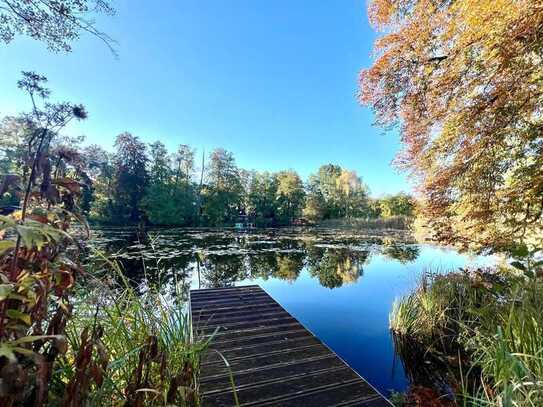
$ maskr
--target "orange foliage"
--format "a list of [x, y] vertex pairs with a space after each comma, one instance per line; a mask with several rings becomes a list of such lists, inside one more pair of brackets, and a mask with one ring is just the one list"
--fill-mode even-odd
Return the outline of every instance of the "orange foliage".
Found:
[[537, 0], [441, 0], [372, 0], [369, 5], [369, 16], [373, 25], [385, 34], [376, 42], [376, 59], [372, 67], [361, 71], [359, 97], [361, 103], [372, 107], [380, 125], [399, 124], [403, 148], [397, 159], [397, 165], [408, 170], [417, 181], [422, 201], [422, 214], [430, 225], [436, 240], [481, 249], [505, 249], [515, 242], [523, 241], [542, 246], [543, 240], [543, 1]]

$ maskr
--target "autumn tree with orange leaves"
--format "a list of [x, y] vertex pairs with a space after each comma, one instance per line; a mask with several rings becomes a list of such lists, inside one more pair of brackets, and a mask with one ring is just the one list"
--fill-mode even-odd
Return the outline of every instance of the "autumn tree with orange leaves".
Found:
[[375, 64], [360, 73], [359, 101], [372, 107], [380, 125], [399, 127], [403, 148], [397, 159], [397, 164], [408, 171], [416, 181], [422, 204], [421, 213], [437, 241], [456, 244], [468, 248], [498, 250], [511, 248], [513, 244], [528, 243], [543, 247], [543, 0], [460, 0], [456, 1], [422, 0], [372, 0], [369, 4], [369, 18], [374, 27], [384, 34], [375, 42]]

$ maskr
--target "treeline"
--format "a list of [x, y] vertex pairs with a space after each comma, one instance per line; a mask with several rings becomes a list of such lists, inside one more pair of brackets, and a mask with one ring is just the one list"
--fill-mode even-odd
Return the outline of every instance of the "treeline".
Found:
[[[187, 145], [181, 145], [171, 154], [160, 140], [147, 145], [131, 133], [123, 133], [116, 137], [113, 154], [97, 145], [82, 146], [82, 140], [63, 138], [52, 150], [62, 150], [64, 154], [77, 155], [84, 169], [77, 175], [83, 191], [79, 206], [91, 221], [115, 225], [140, 224], [182, 226], [229, 226], [242, 219], [261, 227], [320, 222], [327, 219], [358, 218], [371, 219], [413, 215], [414, 202], [410, 196], [403, 194], [377, 199], [370, 198], [368, 189], [356, 172], [331, 164], [324, 165], [305, 182], [293, 169], [273, 173], [243, 170], [237, 166], [232, 153], [220, 148], [214, 150], [206, 157], [197, 157], [195, 149]], [[11, 174], [21, 167], [18, 162], [24, 160], [24, 125], [15, 119], [5, 119], [0, 130], [4, 152], [0, 156], [0, 171]], [[2, 204], [18, 204], [17, 192], [6, 190], [2, 198]]]

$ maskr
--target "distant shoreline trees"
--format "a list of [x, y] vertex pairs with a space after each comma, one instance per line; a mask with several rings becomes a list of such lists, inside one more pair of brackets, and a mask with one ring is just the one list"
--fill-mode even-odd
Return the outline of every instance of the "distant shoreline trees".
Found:
[[[247, 219], [258, 227], [286, 226], [305, 221], [313, 224], [332, 219], [355, 218], [372, 219], [399, 216], [413, 217], [414, 200], [404, 193], [373, 200], [369, 195], [369, 190], [357, 173], [333, 164], [322, 165], [305, 183], [295, 170], [285, 170], [272, 173], [264, 171], [249, 171], [239, 168], [232, 153], [222, 148], [217, 148], [204, 158], [203, 169], [196, 166], [196, 150], [182, 143], [172, 154], [160, 140], [147, 145], [134, 135], [126, 132], [117, 136], [113, 154], [96, 145], [82, 147], [79, 140], [66, 139], [84, 161], [88, 180], [82, 184], [83, 193], [78, 204], [91, 222], [113, 225], [135, 225], [141, 223], [156, 226], [205, 226], [209, 227], [232, 226], [240, 219]], [[6, 117], [0, 125], [0, 167], [11, 173], [23, 158], [24, 146], [20, 145], [22, 138], [16, 135], [24, 133], [24, 122]], [[0, 205], [18, 205], [17, 191], [5, 190], [0, 198]]]

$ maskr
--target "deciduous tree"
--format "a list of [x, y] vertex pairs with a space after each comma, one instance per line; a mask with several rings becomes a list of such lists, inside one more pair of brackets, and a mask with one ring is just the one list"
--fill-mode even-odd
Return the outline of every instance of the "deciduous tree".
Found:
[[378, 123], [384, 125], [399, 124], [403, 150], [397, 161], [400, 166], [407, 169], [417, 181], [422, 200], [422, 213], [430, 225], [438, 241], [483, 249], [503, 249], [516, 242], [543, 238], [543, 123], [541, 107], [543, 102], [543, 2], [531, 0], [468, 0], [446, 1], [422, 0], [372, 0], [369, 5], [370, 20], [383, 34], [376, 42], [376, 60], [372, 67], [360, 73], [360, 102], [374, 109]]
[[178, 147], [177, 153], [176, 151], [173, 159], [175, 164], [176, 170], [176, 182], [183, 182], [186, 184], [190, 184], [194, 170], [194, 159], [195, 153], [194, 149], [187, 145], [183, 144]]
[[116, 137], [115, 146], [117, 150], [114, 159], [114, 184], [112, 200], [112, 218], [119, 222], [135, 223], [141, 220], [140, 204], [145, 194], [148, 181], [146, 146], [138, 137], [126, 132]]
[[205, 219], [208, 224], [216, 226], [233, 223], [239, 214], [242, 207], [243, 197], [243, 189], [240, 177], [240, 173], [234, 159], [233, 154], [223, 149], [219, 148], [214, 150], [210, 155], [207, 177], [208, 182], [204, 190], [204, 199], [203, 212]]
[[301, 215], [303, 207], [305, 194], [303, 182], [299, 176], [295, 171], [290, 170], [277, 173], [277, 187], [276, 198], [278, 205], [278, 211], [280, 216], [283, 217], [287, 224], [294, 218]]
[[385, 218], [396, 216], [404, 216], [409, 217], [413, 216], [415, 207], [415, 203], [413, 198], [408, 195], [404, 193], [398, 193], [400, 194], [386, 196], [379, 200], [380, 212], [381, 216]]
[[32, 38], [46, 43], [48, 48], [54, 51], [71, 51], [71, 43], [78, 38], [83, 31], [100, 39], [115, 53], [113, 46], [114, 42], [109, 36], [97, 28], [92, 17], [96, 14], [103, 14], [110, 15], [115, 14], [109, 0], [42, 0], [38, 1], [18, 0], [0, 0], [0, 42], [9, 43], [18, 35], [26, 35]]
[[367, 213], [367, 189], [360, 178], [355, 171], [350, 171], [342, 169], [341, 174], [336, 179], [337, 190], [343, 203], [344, 211], [344, 217], [348, 218], [354, 215], [363, 215]]

